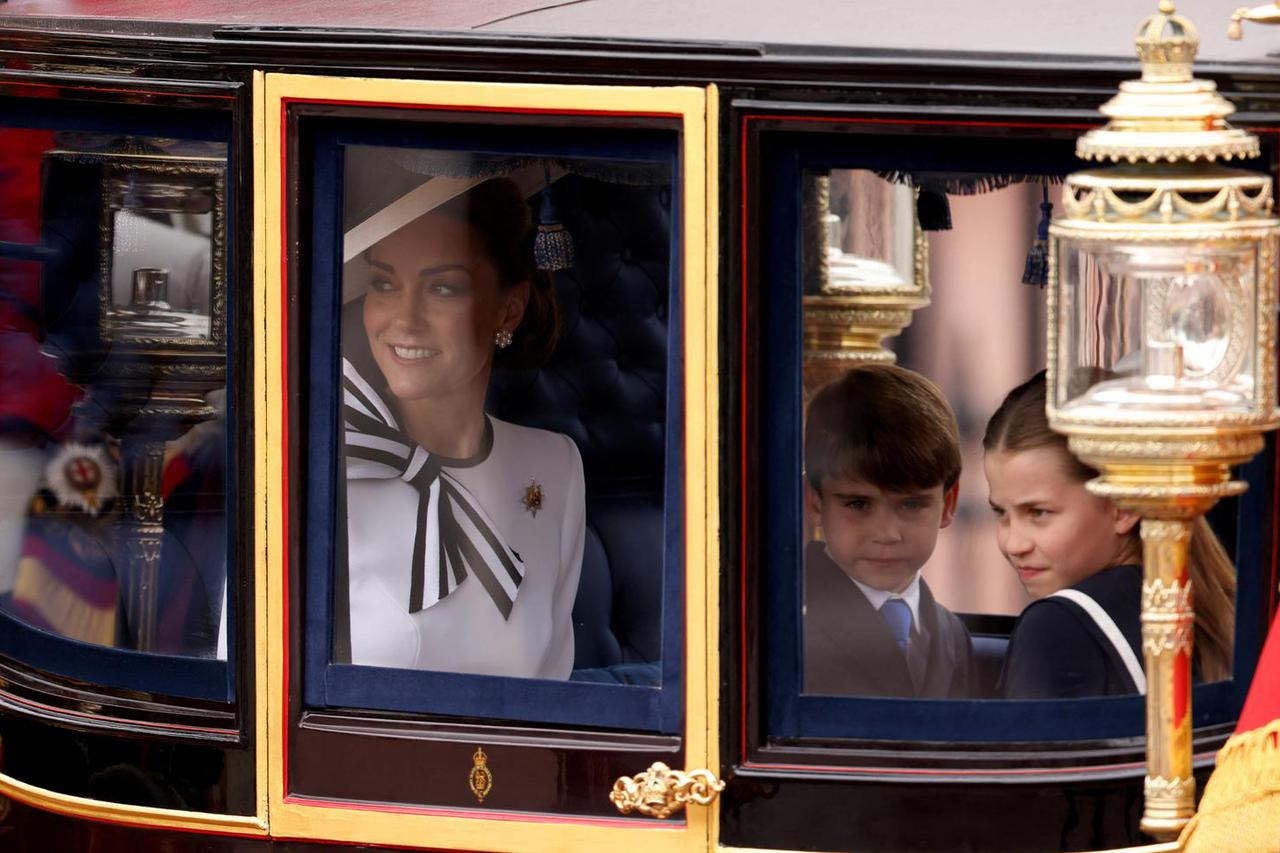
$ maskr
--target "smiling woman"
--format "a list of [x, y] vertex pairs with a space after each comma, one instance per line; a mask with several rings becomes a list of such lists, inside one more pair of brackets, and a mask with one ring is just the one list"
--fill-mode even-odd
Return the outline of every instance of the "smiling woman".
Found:
[[555, 344], [556, 316], [547, 281], [533, 260], [534, 231], [525, 197], [512, 181], [492, 178], [382, 234], [362, 253], [367, 269], [367, 293], [346, 308], [348, 332], [343, 349], [343, 413], [346, 433], [349, 659], [354, 664], [564, 680], [574, 667], [574, 640], [571, 619], [584, 548], [584, 491], [582, 465], [575, 444], [562, 434], [510, 424], [485, 414], [484, 403], [492, 371], [497, 360], [536, 367]]

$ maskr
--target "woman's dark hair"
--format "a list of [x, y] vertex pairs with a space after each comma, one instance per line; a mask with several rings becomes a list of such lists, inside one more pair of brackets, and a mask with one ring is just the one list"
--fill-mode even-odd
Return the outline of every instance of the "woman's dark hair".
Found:
[[438, 208], [439, 212], [465, 221], [481, 239], [485, 252], [497, 271], [499, 290], [506, 291], [522, 282], [529, 283], [529, 297], [522, 321], [515, 331], [511, 346], [496, 351], [494, 364], [515, 369], [529, 369], [543, 365], [554, 349], [559, 329], [559, 318], [550, 277], [537, 267], [534, 257], [535, 226], [530, 208], [517, 185], [506, 177], [487, 180]]

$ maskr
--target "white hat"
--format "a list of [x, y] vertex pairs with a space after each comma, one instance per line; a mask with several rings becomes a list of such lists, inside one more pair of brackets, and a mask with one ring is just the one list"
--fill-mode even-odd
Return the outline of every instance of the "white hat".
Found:
[[[368, 281], [367, 268], [361, 253], [389, 235], [488, 179], [502, 176], [514, 182], [526, 198], [546, 188], [549, 176], [552, 183], [567, 173], [562, 166], [548, 161], [510, 158], [498, 159], [462, 152], [365, 146], [346, 146], [346, 176], [347, 210], [374, 209], [371, 213], [345, 229], [343, 245], [343, 303], [363, 295]], [[388, 189], [392, 199], [385, 201]]]

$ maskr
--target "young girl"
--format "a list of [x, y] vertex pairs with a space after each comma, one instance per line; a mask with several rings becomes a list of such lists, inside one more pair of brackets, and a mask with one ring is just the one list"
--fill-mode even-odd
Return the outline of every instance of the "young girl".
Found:
[[[989, 422], [984, 439], [985, 467], [992, 507], [998, 518], [998, 545], [1034, 600], [1020, 615], [1010, 640], [1002, 681], [1005, 698], [1038, 699], [1145, 693], [1140, 622], [1142, 571], [1138, 516], [1088, 492], [1084, 484], [1099, 473], [1070, 454], [1065, 437], [1049, 429], [1045, 412], [1046, 379], [1043, 372], [1011, 391]], [[1195, 667], [1198, 679], [1211, 682], [1229, 677], [1234, 626], [1235, 569], [1203, 517], [1194, 524], [1189, 559], [1195, 602]]]

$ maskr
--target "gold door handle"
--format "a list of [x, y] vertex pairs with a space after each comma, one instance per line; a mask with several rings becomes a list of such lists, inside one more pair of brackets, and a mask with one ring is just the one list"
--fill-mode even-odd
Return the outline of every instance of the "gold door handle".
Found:
[[636, 811], [645, 816], [664, 819], [681, 810], [689, 803], [709, 805], [726, 786], [709, 770], [681, 771], [672, 769], [662, 762], [655, 762], [645, 771], [632, 777], [622, 777], [616, 780], [609, 797], [623, 815]]

